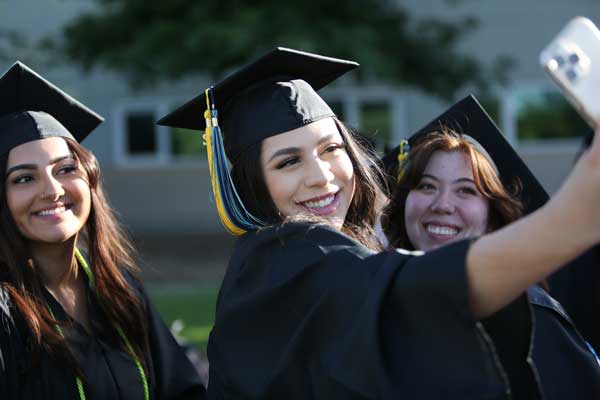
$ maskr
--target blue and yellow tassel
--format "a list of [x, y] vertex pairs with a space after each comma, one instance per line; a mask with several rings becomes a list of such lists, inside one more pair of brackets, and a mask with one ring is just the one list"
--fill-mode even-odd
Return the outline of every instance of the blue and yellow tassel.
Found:
[[206, 128], [204, 137], [207, 150], [208, 162], [212, 188], [219, 216], [223, 225], [228, 232], [234, 235], [241, 235], [250, 230], [266, 225], [247, 211], [236, 190], [231, 177], [222, 137], [218, 123], [218, 113], [215, 108], [212, 93], [212, 88], [208, 88], [205, 92], [207, 108], [204, 114], [206, 121]]

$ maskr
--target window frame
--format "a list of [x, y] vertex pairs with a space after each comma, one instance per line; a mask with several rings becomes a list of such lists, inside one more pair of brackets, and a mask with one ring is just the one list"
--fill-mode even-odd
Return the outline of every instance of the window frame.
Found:
[[[172, 153], [169, 127], [155, 125], [156, 145], [156, 150], [153, 154], [136, 155], [128, 153], [128, 146], [127, 117], [133, 113], [151, 113], [155, 121], [161, 116], [171, 111], [174, 105], [182, 103], [180, 98], [157, 98], [137, 98], [123, 99], [117, 102], [111, 112], [113, 139], [113, 151], [115, 163], [118, 167], [150, 168], [179, 165], [192, 166], [201, 164], [205, 166], [205, 157], [192, 158], [188, 157], [177, 158]], [[329, 102], [337, 102], [341, 104], [344, 116], [344, 121], [352, 127], [360, 127], [361, 121], [361, 105], [365, 103], [381, 103], [388, 104], [391, 118], [390, 125], [392, 129], [390, 136], [391, 145], [399, 143], [406, 131], [406, 119], [405, 100], [400, 90], [387, 86], [374, 85], [365, 87], [343, 86], [322, 89], [319, 94]]]

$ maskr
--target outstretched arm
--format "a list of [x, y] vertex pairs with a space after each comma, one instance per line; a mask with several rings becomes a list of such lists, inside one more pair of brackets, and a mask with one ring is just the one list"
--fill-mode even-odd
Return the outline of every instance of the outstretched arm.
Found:
[[467, 256], [467, 273], [470, 289], [471, 310], [476, 318], [483, 318], [492, 314], [513, 300], [528, 287], [544, 279], [552, 273], [600, 241], [600, 138], [600, 129], [596, 128], [595, 140], [590, 148], [581, 158], [559, 191], [546, 205], [530, 215], [494, 232], [482, 237], [471, 246]]

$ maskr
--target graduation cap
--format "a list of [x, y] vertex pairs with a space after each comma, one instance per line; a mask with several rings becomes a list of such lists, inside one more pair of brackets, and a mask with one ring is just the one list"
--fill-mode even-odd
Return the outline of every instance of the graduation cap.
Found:
[[[434, 119], [408, 139], [408, 148], [413, 147], [429, 133], [447, 128], [457, 133], [471, 136], [469, 140], [479, 152], [491, 161], [492, 165], [496, 167], [503, 185], [508, 188], [518, 179], [522, 184], [521, 200], [524, 204], [526, 214], [531, 212], [542, 206], [549, 198], [548, 194], [507, 140], [491, 118], [473, 95], [469, 95], [454, 105], [442, 114]], [[386, 171], [393, 176], [397, 177], [400, 151], [400, 145], [387, 154], [383, 159]]]
[[[263, 224], [247, 212], [238, 195], [229, 174], [228, 160], [233, 162], [250, 147], [269, 137], [292, 130], [322, 119], [336, 115], [316, 91], [357, 66], [356, 62], [278, 47], [219, 82], [158, 121], [159, 125], [205, 131], [205, 137], [214, 193], [220, 217], [227, 230], [234, 234], [240, 234]], [[224, 128], [222, 138], [219, 124]]]
[[67, 137], [80, 142], [102, 122], [103, 118], [80, 103], [22, 63], [17, 61], [0, 78], [0, 154], [5, 154], [13, 148], [27, 142], [52, 137]]

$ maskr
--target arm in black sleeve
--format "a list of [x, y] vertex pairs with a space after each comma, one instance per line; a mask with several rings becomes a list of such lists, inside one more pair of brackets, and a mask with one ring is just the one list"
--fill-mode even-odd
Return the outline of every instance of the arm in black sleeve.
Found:
[[465, 263], [469, 242], [457, 243], [421, 256], [395, 251], [375, 254], [330, 228], [287, 225], [277, 230], [273, 229], [247, 235], [238, 242], [219, 296], [216, 321], [209, 343], [211, 380], [208, 385], [220, 385], [212, 392], [251, 398], [325, 398], [317, 394], [327, 393], [329, 398], [348, 398], [350, 392], [360, 398], [482, 398], [504, 392], [507, 383], [480, 324], [472, 319], [469, 307]]

